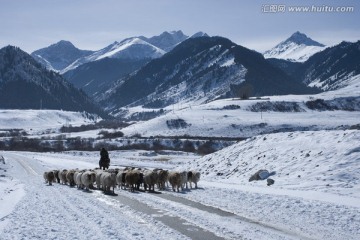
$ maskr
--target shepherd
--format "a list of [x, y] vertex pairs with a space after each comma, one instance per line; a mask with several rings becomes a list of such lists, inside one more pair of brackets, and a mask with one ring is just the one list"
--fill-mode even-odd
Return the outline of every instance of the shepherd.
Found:
[[102, 170], [108, 169], [110, 164], [110, 160], [109, 155], [106, 149], [104, 148], [102, 148], [100, 152], [100, 158], [99, 165], [100, 169], [104, 169]]

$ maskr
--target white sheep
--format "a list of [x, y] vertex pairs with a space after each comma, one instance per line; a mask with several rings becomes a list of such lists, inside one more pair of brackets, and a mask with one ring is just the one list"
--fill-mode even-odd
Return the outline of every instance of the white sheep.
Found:
[[82, 174], [86, 171], [82, 170], [80, 171], [76, 171], [74, 174], [74, 180], [77, 187], [79, 190], [80, 188], [83, 189], [84, 187], [84, 186], [81, 181], [81, 178]]
[[101, 176], [104, 171], [105, 170], [99, 169], [95, 169], [96, 177], [96, 183], [97, 189], [102, 189], [101, 180]]
[[69, 185], [72, 186], [70, 187], [75, 186], [74, 176], [75, 172], [75, 170], [69, 170], [68, 172], [67, 170], [66, 177], [68, 183], [69, 181]]
[[118, 185], [118, 187], [122, 189], [126, 189], [126, 182], [125, 177], [128, 171], [129, 170], [122, 170], [124, 171], [119, 171], [116, 177], [116, 181]]
[[188, 179], [188, 172], [186, 171], [182, 171], [181, 173], [180, 171], [181, 181], [181, 189], [184, 190], [186, 186], [186, 189], [188, 189], [188, 183], [187, 185]]
[[59, 172], [61, 171], [57, 170], [53, 170], [55, 177], [56, 182], [59, 183], [60, 183]]
[[181, 174], [178, 172], [170, 172], [168, 178], [170, 185], [171, 183], [172, 189], [174, 192], [176, 189], [178, 193], [181, 186]]
[[166, 170], [161, 169], [159, 170], [158, 171], [158, 186], [159, 190], [165, 190], [166, 188], [166, 184], [168, 180], [168, 178], [169, 172]]
[[130, 191], [134, 192], [138, 183], [141, 178], [140, 179], [141, 174], [139, 170], [131, 170], [127, 172], [125, 176], [125, 180], [127, 185], [130, 186]]
[[63, 169], [65, 170], [59, 171], [59, 176], [61, 183], [66, 185], [67, 184], [67, 180], [66, 175], [68, 171], [69, 170]]
[[49, 183], [49, 185], [52, 185], [52, 182], [56, 181], [55, 180], [55, 176], [53, 171], [48, 171], [50, 172], [44, 172], [43, 176], [45, 180], [45, 183]]
[[114, 189], [115, 191], [116, 183], [116, 172], [103, 172], [101, 175], [100, 179], [102, 187], [105, 192], [111, 192], [111, 188], [113, 188], [112, 193], [115, 194]]
[[151, 170], [148, 170], [144, 171], [143, 181], [144, 183], [144, 188], [145, 192], [147, 190], [147, 186], [149, 186], [149, 191], [155, 191], [155, 184], [158, 183], [158, 173], [155, 171]]
[[85, 189], [89, 191], [90, 186], [92, 186], [92, 185], [96, 180], [96, 173], [92, 171], [86, 171], [82, 174], [81, 175], [81, 181], [82, 185], [86, 188]]
[[190, 188], [192, 188], [192, 183], [195, 183], [195, 188], [197, 188], [197, 183], [199, 182], [200, 178], [200, 172], [199, 172], [192, 170], [188, 172], [188, 181], [190, 184]]

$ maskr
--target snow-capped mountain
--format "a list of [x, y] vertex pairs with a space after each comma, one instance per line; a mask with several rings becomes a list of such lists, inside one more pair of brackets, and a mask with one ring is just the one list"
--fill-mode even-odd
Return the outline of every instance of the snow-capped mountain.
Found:
[[293, 77], [309, 86], [318, 88], [324, 91], [334, 90], [346, 87], [352, 84], [357, 84], [352, 80], [360, 78], [353, 78], [360, 74], [360, 41], [354, 42], [356, 43], [343, 42], [335, 46], [326, 49], [312, 56], [294, 72]]
[[60, 109], [72, 111], [86, 111], [90, 113], [96, 113], [100, 115], [105, 116], [102, 110], [95, 105], [87, 96], [65, 80], [62, 76], [55, 72], [46, 69], [27, 53], [16, 47], [8, 46], [0, 49], [0, 108], [11, 109]]
[[86, 50], [81, 50], [75, 47], [71, 42], [62, 40], [45, 48], [40, 49], [35, 51], [31, 54], [34, 58], [48, 69], [58, 71], [60, 71], [66, 67], [79, 58], [89, 55], [94, 52]]
[[304, 33], [296, 32], [289, 37], [289, 38], [275, 46], [275, 47], [267, 51], [263, 54], [265, 58], [274, 58], [283, 59], [295, 62], [304, 62], [310, 57], [314, 54], [325, 49], [325, 45], [317, 42], [308, 37]]
[[60, 72], [63, 73], [76, 68], [81, 65], [85, 63], [97, 61], [106, 58], [128, 59], [130, 60], [151, 59], [160, 57], [167, 52], [137, 37], [126, 39], [120, 42], [116, 42], [100, 50], [95, 52], [92, 54], [78, 59]]
[[185, 35], [180, 31], [173, 31], [171, 32], [165, 32], [158, 36], [147, 38], [142, 36], [127, 39], [120, 43], [115, 42], [115, 43], [89, 56], [79, 59], [62, 72], [64, 77], [77, 87], [83, 90], [90, 95], [98, 94], [105, 91], [110, 88], [112, 83], [122, 77], [139, 69], [152, 59], [162, 56], [166, 51], [163, 49], [170, 50], [185, 39], [205, 36], [209, 36], [205, 33], [199, 32], [189, 37]]
[[127, 106], [145, 105], [147, 107], [161, 108], [182, 101], [189, 101], [201, 103], [223, 97], [239, 96], [241, 94], [245, 94], [258, 96], [265, 95], [299, 93], [304, 93], [310, 91], [304, 85], [294, 81], [283, 72], [266, 61], [261, 54], [238, 45], [225, 38], [217, 37], [201, 37], [197, 38], [190, 38], [177, 46], [173, 50], [162, 57], [150, 62], [133, 75], [118, 81], [116, 86], [108, 91], [105, 95], [98, 98], [102, 104], [111, 109]]

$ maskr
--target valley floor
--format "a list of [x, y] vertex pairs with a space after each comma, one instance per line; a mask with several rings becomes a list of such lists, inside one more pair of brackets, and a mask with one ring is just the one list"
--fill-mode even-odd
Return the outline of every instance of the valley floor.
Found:
[[[203, 174], [198, 189], [188, 189], [178, 193], [169, 190], [155, 193], [140, 192], [132, 193], [125, 190], [115, 189], [115, 196], [104, 194], [96, 189], [88, 192], [60, 184], [49, 186], [44, 183], [42, 173], [50, 169], [89, 168], [97, 167], [98, 152], [35, 153], [28, 152], [0, 152], [5, 159], [5, 164], [0, 163], [0, 239], [211, 239], [360, 239], [360, 203], [356, 181], [351, 194], [345, 188], [333, 186], [339, 190], [327, 192], [313, 188], [298, 190], [292, 181], [289, 188], [281, 180], [268, 188], [265, 181], [246, 183], [240, 177], [219, 179], [210, 174]], [[143, 151], [118, 151], [110, 153], [113, 167], [131, 166], [173, 169], [185, 168], [195, 164], [196, 155], [172, 152], [166, 152], [159, 154]]]

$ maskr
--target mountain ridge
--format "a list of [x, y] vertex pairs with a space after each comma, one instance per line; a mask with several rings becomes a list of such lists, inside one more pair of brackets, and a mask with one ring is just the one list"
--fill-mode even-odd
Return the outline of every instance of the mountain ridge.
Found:
[[[85, 63], [102, 59], [106, 57], [123, 59], [127, 58], [131, 60], [138, 59], [153, 59], [161, 56], [167, 52], [172, 50], [175, 46], [189, 37], [180, 30], [176, 31], [164, 32], [159, 35], [147, 38], [143, 36], [135, 37], [131, 37], [121, 40], [120, 42], [116, 41], [101, 49], [95, 51], [81, 50], [75, 47], [71, 42], [63, 40], [60, 41], [47, 47], [42, 48], [31, 53], [32, 56], [45, 67], [51, 70], [58, 71], [62, 74], [79, 66]], [[198, 32], [191, 37], [205, 35], [207, 33]]]

